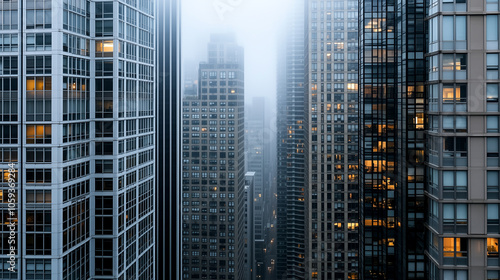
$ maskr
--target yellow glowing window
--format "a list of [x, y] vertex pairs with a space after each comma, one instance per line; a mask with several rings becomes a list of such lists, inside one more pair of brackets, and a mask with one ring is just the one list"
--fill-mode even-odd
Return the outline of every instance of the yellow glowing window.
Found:
[[348, 275], [348, 279], [351, 280], [351, 279], [353, 280], [357, 280], [358, 278], [358, 273], [349, 273]]
[[338, 50], [343, 50], [344, 48], [344, 43], [342, 42], [338, 42], [334, 43], [334, 48]]
[[455, 90], [456, 97], [457, 101], [463, 99], [461, 98], [466, 98], [465, 94], [464, 92], [464, 96], [462, 96], [461, 91], [461, 87], [457, 87]]
[[452, 102], [454, 99], [454, 88], [448, 87], [444, 87], [443, 90], [443, 101], [446, 102]]
[[395, 242], [395, 239], [393, 238], [389, 238], [387, 241], [388, 246], [393, 247]]
[[443, 238], [443, 256], [448, 257], [453, 257], [454, 255], [454, 238]]
[[424, 129], [424, 113], [417, 113], [414, 119], [415, 128], [418, 129]]
[[358, 84], [356, 83], [348, 83], [347, 85], [347, 89], [350, 90], [358, 90]]
[[[112, 56], [112, 53], [114, 49], [114, 45], [112, 40], [107, 40], [105, 41], [96, 41], [96, 55], [99, 56], [105, 56], [107, 57]], [[121, 45], [120, 47], [119, 45], [119, 49], [121, 49]], [[121, 50], [119, 51], [122, 52]]]
[[51, 143], [51, 125], [27, 125], [26, 128], [26, 141], [28, 144], [39, 143]]
[[499, 256], [499, 248], [498, 243], [499, 239], [495, 238], [487, 238], [487, 253], [488, 257], [494, 257], [498, 258]]
[[389, 228], [394, 228], [395, 226], [395, 218], [393, 217], [388, 217], [387, 226]]
[[34, 78], [27, 78], [26, 85], [26, 90], [30, 91], [35, 90], [35, 82]]
[[43, 90], [44, 88], [44, 83], [42, 79], [36, 79], [36, 90]]

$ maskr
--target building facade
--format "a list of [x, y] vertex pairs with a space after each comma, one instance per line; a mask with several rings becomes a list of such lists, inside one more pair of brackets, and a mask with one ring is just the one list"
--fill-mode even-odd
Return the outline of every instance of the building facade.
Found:
[[358, 204], [358, 45], [358, 1], [346, 1], [306, 1], [305, 10], [305, 103], [304, 109], [305, 147], [305, 178], [304, 182], [305, 214], [305, 259], [305, 279], [358, 279]]
[[424, 255], [425, 243], [425, 156], [425, 74], [425, 37], [426, 32], [424, 22], [426, 7], [424, 1], [364, 1], [360, 7], [360, 100], [360, 157], [361, 225], [360, 229], [361, 245], [361, 279], [425, 279], [426, 275]]
[[279, 53], [278, 60], [277, 121], [277, 177], [276, 181], [277, 197], [277, 224], [276, 235], [277, 245], [276, 274], [279, 279], [304, 279], [305, 265], [305, 234], [304, 219], [305, 215], [304, 202], [304, 120], [304, 9], [305, 1], [301, 0], [291, 1], [287, 21], [286, 36], [282, 37], [285, 43]]
[[244, 185], [245, 181], [244, 164], [244, 72], [243, 49], [237, 45], [234, 36], [223, 34], [214, 34], [208, 46], [208, 63], [199, 63], [199, 88], [197, 96], [185, 96], [182, 106], [182, 247], [183, 277], [188, 279], [207, 278], [243, 279], [244, 272]]
[[462, 1], [446, 2], [430, 1], [427, 15], [429, 28], [428, 53], [428, 99], [427, 159], [428, 185], [426, 193], [429, 207], [427, 252], [429, 259], [429, 279], [495, 279], [499, 278], [498, 241], [499, 236], [498, 219], [498, 176], [499, 172], [498, 151], [499, 147], [498, 112], [498, 87], [499, 83], [498, 68], [499, 59], [498, 32], [499, 2], [489, 1]]
[[[2, 268], [0, 279], [30, 279], [42, 277], [46, 279], [123, 279], [127, 278], [150, 279], [154, 277], [154, 169], [154, 133], [155, 13], [155, 1], [46, 1], [13, 1], [1, 4], [4, 17], [0, 34], [7, 44], [2, 46], [2, 114], [2, 163], [4, 171], [8, 163], [14, 163], [18, 175], [17, 194], [19, 203], [15, 213], [20, 226], [16, 243], [17, 265], [15, 274]], [[1, 206], [3, 217], [7, 217], [8, 205], [5, 200]], [[1, 230], [5, 241], [9, 231], [5, 225]], [[6, 180], [2, 184], [2, 193], [7, 197]], [[6, 256], [8, 248], [6, 241], [2, 247]]]

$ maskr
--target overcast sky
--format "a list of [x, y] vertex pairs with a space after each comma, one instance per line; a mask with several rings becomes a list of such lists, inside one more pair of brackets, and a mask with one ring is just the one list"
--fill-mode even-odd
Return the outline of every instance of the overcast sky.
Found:
[[182, 29], [181, 33], [182, 45], [183, 72], [190, 72], [197, 71], [197, 64], [201, 61], [206, 61], [207, 49], [210, 33], [235, 32], [238, 43], [244, 48], [245, 56], [245, 102], [251, 102], [253, 96], [265, 96], [271, 104], [266, 104], [267, 110], [275, 111], [276, 87], [276, 63], [278, 32], [282, 29], [287, 9], [286, 0], [182, 0]]

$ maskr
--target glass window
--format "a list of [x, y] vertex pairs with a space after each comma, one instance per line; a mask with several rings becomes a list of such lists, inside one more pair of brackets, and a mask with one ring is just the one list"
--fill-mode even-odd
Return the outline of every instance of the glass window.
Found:
[[465, 238], [443, 238], [443, 256], [446, 257], [467, 257], [468, 247], [468, 240]]
[[453, 16], [443, 16], [443, 40], [447, 41], [451, 41], [455, 38], [453, 38], [454, 31]]
[[456, 36], [455, 40], [460, 41], [466, 40], [467, 27], [466, 22], [466, 17], [464, 16], [456, 16], [456, 25], [455, 36]]
[[487, 238], [487, 255], [488, 257], [497, 258], [499, 257], [499, 246], [498, 248], [499, 239], [495, 238]]
[[488, 271], [487, 274], [487, 280], [498, 280], [499, 278], [499, 271]]
[[498, 102], [498, 93], [499, 89], [498, 84], [487, 84], [487, 96], [486, 100], [489, 102]]
[[493, 54], [488, 54], [486, 55], [487, 75], [487, 79], [492, 79], [494, 80], [498, 79], [499, 61], [499, 57], [498, 53], [491, 53]]
[[498, 15], [487, 15], [486, 18], [486, 31], [487, 49], [498, 49]]
[[498, 233], [499, 227], [499, 211], [498, 204], [488, 204], [487, 207], [487, 232], [490, 233]]
[[443, 280], [467, 280], [467, 270], [444, 270], [443, 273]]
[[499, 130], [499, 123], [498, 116], [487, 116], [486, 123], [487, 121], [487, 132], [498, 132]]
[[499, 155], [499, 138], [497, 137], [488, 137], [487, 140], [487, 156], [490, 157], [498, 157]]

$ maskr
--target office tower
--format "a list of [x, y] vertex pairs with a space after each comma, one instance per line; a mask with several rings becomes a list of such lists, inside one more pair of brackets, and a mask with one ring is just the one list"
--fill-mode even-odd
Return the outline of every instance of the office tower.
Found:
[[266, 273], [264, 264], [265, 260], [265, 254], [266, 242], [264, 218], [264, 201], [265, 197], [264, 188], [264, 128], [265, 101], [264, 97], [254, 97], [251, 105], [247, 111], [252, 113], [246, 115], [245, 128], [245, 151], [246, 170], [254, 172], [254, 213], [253, 211], [254, 226], [255, 259], [257, 263], [257, 267], [256, 275], [262, 277]]
[[180, 26], [180, 0], [163, 0], [157, 1], [156, 42], [156, 61], [157, 65], [156, 72], [156, 136], [155, 140], [156, 146], [156, 215], [155, 219], [156, 227], [156, 258], [157, 256], [155, 279], [163, 279], [180, 280], [181, 260], [180, 250], [181, 242], [180, 235], [181, 197], [179, 171], [180, 173], [180, 111]]
[[499, 63], [498, 26], [499, 7], [497, 1], [464, 1], [444, 2], [430, 1], [426, 20], [429, 27], [428, 54], [428, 104], [427, 153], [428, 157], [427, 170], [427, 197], [429, 206], [427, 251], [429, 258], [429, 279], [498, 279], [499, 197], [498, 183], [499, 169], [498, 152], [499, 148], [498, 119], [498, 67]]
[[245, 251], [245, 268], [244, 279], [251, 280], [256, 280], [256, 272], [255, 249], [255, 243], [254, 210], [254, 196], [255, 172], [246, 172], [245, 177], [245, 208]]
[[304, 114], [304, 0], [295, 0], [290, 2], [286, 28], [278, 58], [277, 123], [277, 235], [277, 247], [276, 274], [279, 279], [305, 279], [304, 271], [305, 259], [304, 194]]
[[183, 99], [182, 113], [182, 247], [183, 277], [189, 279], [201, 278], [232, 279], [238, 280], [243, 279], [244, 269], [244, 146], [244, 72], [243, 49], [237, 45], [234, 36], [223, 34], [214, 34], [208, 45], [208, 63], [199, 63], [199, 85], [198, 96], [187, 96]]
[[361, 279], [422, 279], [426, 278], [425, 257], [425, 196], [426, 173], [424, 164], [425, 140], [425, 61], [424, 57], [426, 33], [424, 22], [426, 8], [424, 1], [365, 1], [360, 8], [360, 25], [364, 27], [360, 33], [360, 54], [361, 58], [360, 79], [360, 150], [361, 220]]
[[305, 133], [306, 174], [305, 178], [306, 238], [305, 250], [306, 264], [306, 277], [313, 279], [347, 279], [358, 278], [358, 119], [358, 1], [308, 1], [306, 6], [305, 81], [306, 96], [304, 109], [305, 117]]
[[[1, 61], [2, 105], [2, 163], [5, 175], [7, 163], [14, 163], [18, 175], [17, 196], [19, 203], [15, 210], [21, 230], [16, 232], [16, 273], [9, 272], [4, 265], [0, 277], [4, 279], [126, 279], [152, 279], [154, 264], [154, 132], [154, 42], [155, 6], [153, 1], [39, 1], [2, 2], [3, 19], [0, 35], [3, 40]], [[5, 240], [10, 233], [5, 224], [9, 215], [6, 200], [8, 192], [4, 176], [2, 190], [4, 201], [2, 208], [4, 223], [2, 234]], [[8, 248], [4, 241], [2, 261], [5, 265]]]

